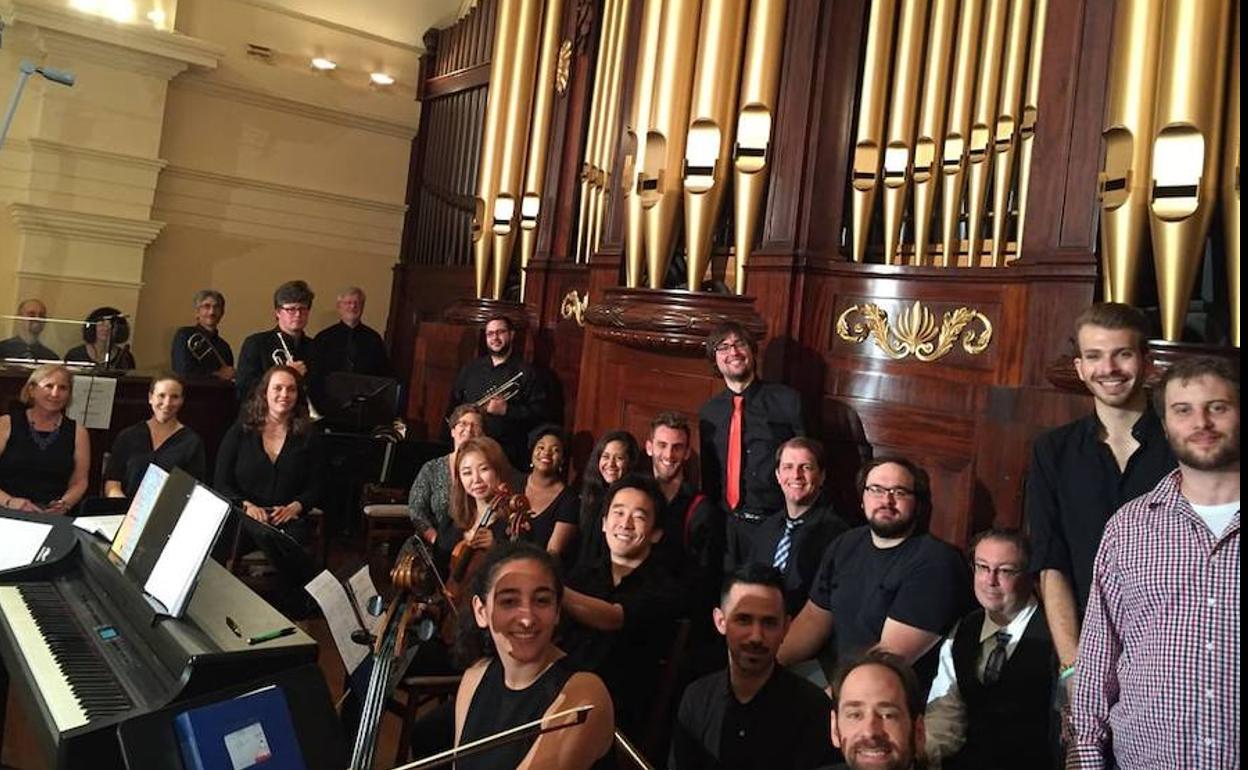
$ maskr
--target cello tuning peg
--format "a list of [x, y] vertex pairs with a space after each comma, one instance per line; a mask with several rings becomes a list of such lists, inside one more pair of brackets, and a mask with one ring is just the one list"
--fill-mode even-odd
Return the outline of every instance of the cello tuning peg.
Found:
[[374, 595], [366, 602], [366, 610], [371, 617], [378, 617], [382, 615], [385, 609], [385, 603], [380, 595]]

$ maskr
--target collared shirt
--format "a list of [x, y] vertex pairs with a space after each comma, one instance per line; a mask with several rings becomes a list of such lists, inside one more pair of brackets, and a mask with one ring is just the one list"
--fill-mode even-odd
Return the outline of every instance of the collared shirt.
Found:
[[0, 359], [31, 359], [43, 361], [61, 361], [61, 356], [43, 344], [37, 339], [29, 343], [19, 336], [15, 336], [0, 342]]
[[[810, 590], [827, 547], [850, 528], [848, 524], [836, 514], [830, 504], [819, 502], [797, 519], [792, 533], [789, 555], [783, 574], [786, 611], [791, 617], [797, 614], [809, 596]], [[785, 530], [788, 516], [782, 511], [748, 532], [749, 546], [745, 561], [772, 564], [776, 550]]]
[[478, 357], [464, 366], [457, 375], [452, 387], [447, 412], [447, 416], [460, 404], [476, 402], [517, 375], [517, 391], [507, 402], [507, 412], [503, 415], [486, 414], [484, 422], [485, 434], [500, 442], [514, 468], [527, 468], [530, 464], [527, 449], [527, 434], [531, 429], [552, 418], [547, 387], [543, 375], [514, 352], [504, 362], [495, 365], [490, 355]]
[[350, 327], [341, 321], [317, 333], [315, 340], [315, 356], [321, 377], [334, 372], [341, 372], [386, 377], [392, 373], [385, 344], [379, 333], [363, 323]]
[[1025, 511], [1033, 552], [1031, 571], [1058, 570], [1071, 580], [1080, 616], [1086, 607], [1092, 576], [1092, 563], [1108, 518], [1127, 502], [1151, 490], [1163, 476], [1177, 466], [1158, 417], [1149, 406], [1133, 426], [1132, 434], [1139, 445], [1122, 470], [1101, 435], [1101, 425], [1095, 413], [1041, 435], [1034, 441], [1032, 465], [1028, 472]]
[[837, 755], [827, 735], [832, 702], [817, 686], [777, 665], [768, 680], [748, 703], [740, 703], [732, 689], [728, 670], [722, 670], [697, 680], [687, 687], [681, 700], [672, 742], [669, 770], [752, 770], [765, 767], [769, 770], [805, 770], [815, 765], [835, 760]]
[[1128, 503], [1110, 520], [1094, 564], [1093, 587], [1083, 625], [1072, 707], [1073, 742], [1066, 765], [1073, 770], [1102, 770], [1111, 747], [1120, 768], [1183, 768], [1187, 770], [1223, 770], [1240, 767], [1240, 517], [1237, 513], [1227, 530], [1215, 537], [1181, 492], [1181, 469], [1163, 478], [1153, 491]]
[[[217, 332], [196, 325], [180, 327], [175, 333], [171, 347], [171, 359], [173, 370], [184, 377], [205, 377], [210, 376], [223, 367], [234, 365], [234, 356], [230, 345]], [[199, 334], [216, 353], [205, 348], [202, 352], [206, 355], [202, 358], [197, 358], [191, 351], [189, 342], [193, 336]]]
[[[927, 753], [930, 758], [952, 756], [963, 744], [966, 728], [966, 705], [959, 690], [953, 656], [954, 640], [961, 623], [950, 631], [940, 646], [937, 672], [928, 696], [925, 720]], [[981, 652], [976, 663], [976, 675], [982, 680], [989, 653], [996, 645], [995, 634], [1002, 629], [1011, 635], [1006, 647], [1006, 661], [1012, 656], [1039, 605], [1034, 595], [1025, 607], [1005, 626], [998, 625], [985, 612], [979, 635]]]

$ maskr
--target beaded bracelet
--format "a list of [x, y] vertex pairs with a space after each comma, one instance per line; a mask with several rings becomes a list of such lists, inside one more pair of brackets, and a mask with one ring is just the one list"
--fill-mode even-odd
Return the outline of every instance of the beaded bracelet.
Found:
[[1064, 668], [1059, 671], [1059, 682], [1064, 681], [1070, 677], [1075, 673], [1076, 667], [1074, 663]]

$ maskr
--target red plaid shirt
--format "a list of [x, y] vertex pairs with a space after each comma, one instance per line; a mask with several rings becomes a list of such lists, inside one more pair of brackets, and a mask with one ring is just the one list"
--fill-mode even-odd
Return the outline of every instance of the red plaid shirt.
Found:
[[1215, 536], [1180, 492], [1180, 470], [1167, 475], [1152, 491], [1126, 504], [1110, 519], [1095, 560], [1092, 589], [1081, 636], [1072, 710], [1073, 741], [1067, 759], [1067, 770], [1101, 770], [1111, 749], [1121, 770], [1236, 770], [1240, 765], [1240, 513], [1236, 514], [1223, 534]]

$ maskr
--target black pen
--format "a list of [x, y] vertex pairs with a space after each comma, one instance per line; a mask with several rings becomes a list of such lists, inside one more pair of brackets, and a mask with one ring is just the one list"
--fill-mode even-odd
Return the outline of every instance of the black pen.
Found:
[[227, 616], [225, 619], [226, 624], [231, 631], [239, 638], [243, 638], [240, 627], [239, 627], [232, 617]]
[[293, 625], [247, 638], [248, 645], [253, 645], [294, 634], [297, 629]]

